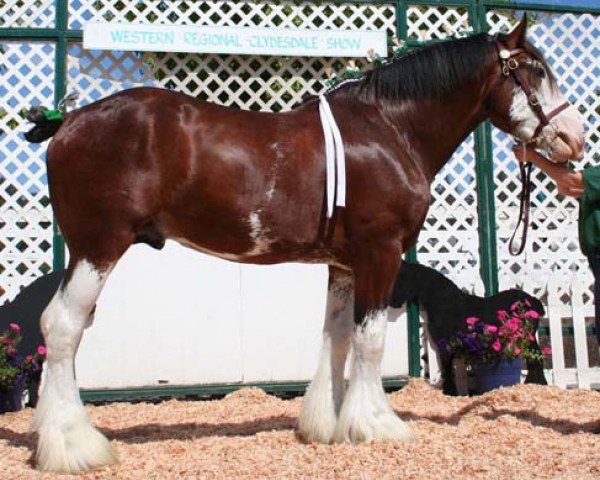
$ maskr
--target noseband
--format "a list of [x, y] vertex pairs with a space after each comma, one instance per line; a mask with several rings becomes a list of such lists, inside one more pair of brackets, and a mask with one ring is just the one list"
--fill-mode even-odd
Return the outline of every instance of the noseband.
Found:
[[[502, 69], [502, 74], [507, 77], [512, 75], [516, 84], [520, 86], [527, 98], [528, 104], [539, 120], [539, 123], [532, 137], [527, 141], [521, 141], [524, 149], [529, 144], [537, 144], [545, 126], [550, 125], [553, 129], [554, 136], [548, 143], [552, 143], [559, 133], [550, 121], [571, 105], [567, 101], [547, 114], [543, 110], [538, 98], [531, 88], [528, 81], [519, 69], [520, 63], [515, 57], [522, 53], [527, 53], [523, 48], [508, 50], [498, 40], [496, 43]], [[519, 161], [521, 177], [520, 209], [517, 224], [509, 242], [509, 253], [514, 256], [522, 253], [526, 245], [528, 225], [530, 210], [531, 178], [531, 172], [532, 164], [528, 162], [524, 165]], [[514, 239], [521, 223], [523, 223], [521, 241], [518, 248], [514, 248]]]

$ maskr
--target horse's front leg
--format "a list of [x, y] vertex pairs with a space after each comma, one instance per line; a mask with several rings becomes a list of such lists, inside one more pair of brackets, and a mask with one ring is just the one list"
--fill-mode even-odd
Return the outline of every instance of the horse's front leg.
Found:
[[352, 330], [354, 288], [352, 274], [333, 267], [329, 267], [329, 281], [326, 314], [323, 332], [323, 344], [316, 373], [304, 397], [301, 413], [298, 424], [298, 433], [303, 440], [329, 443], [332, 439], [333, 433], [345, 393], [345, 384], [344, 371]]
[[100, 271], [87, 261], [72, 258], [63, 283], [42, 315], [41, 325], [47, 347], [47, 358], [44, 370], [44, 379], [32, 426], [38, 432], [38, 444], [36, 458], [39, 470], [66, 473], [77, 473], [116, 462], [116, 457], [107, 439], [91, 426], [80, 398], [74, 371], [74, 358], [85, 327], [89, 325], [91, 315], [98, 296], [105, 282], [109, 270]]
[[374, 440], [392, 440], [415, 441], [414, 433], [396, 414], [389, 403], [384, 391], [382, 381], [382, 364], [387, 324], [387, 300], [389, 296], [400, 259], [400, 253], [392, 248], [387, 251], [377, 252], [379, 256], [366, 263], [359, 264], [355, 270], [355, 322], [352, 341], [353, 353], [349, 385], [334, 433], [334, 441], [356, 443]]

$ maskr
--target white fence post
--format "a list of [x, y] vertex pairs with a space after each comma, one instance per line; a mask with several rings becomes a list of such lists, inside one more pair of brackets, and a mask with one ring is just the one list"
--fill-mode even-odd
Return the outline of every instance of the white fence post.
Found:
[[571, 300], [575, 351], [577, 378], [578, 388], [591, 389], [591, 383], [587, 342], [583, 296], [585, 287], [580, 275], [574, 275], [571, 284]]
[[549, 322], [551, 347], [552, 349], [552, 375], [553, 379], [552, 383], [562, 388], [566, 388], [567, 382], [564, 355], [564, 351], [562, 331], [562, 323], [560, 293], [559, 285], [560, 281], [558, 275], [554, 274], [549, 279], [547, 285], [548, 311], [547, 313]]

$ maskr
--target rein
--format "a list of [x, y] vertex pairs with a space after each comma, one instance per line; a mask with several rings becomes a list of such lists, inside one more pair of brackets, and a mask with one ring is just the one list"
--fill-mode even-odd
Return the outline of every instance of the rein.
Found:
[[[537, 96], [530, 86], [528, 81], [519, 69], [520, 63], [515, 57], [522, 53], [527, 53], [524, 49], [520, 48], [509, 50], [497, 40], [496, 42], [502, 69], [502, 74], [507, 77], [512, 75], [516, 84], [520, 86], [527, 98], [528, 104], [537, 117], [539, 122], [532, 137], [526, 141], [521, 141], [524, 149], [530, 144], [537, 144], [542, 135], [544, 127], [551, 125], [554, 136], [548, 143], [552, 143], [560, 134], [550, 121], [570, 106], [567, 101], [548, 113], [544, 112]], [[521, 178], [521, 186], [519, 216], [515, 229], [509, 242], [509, 253], [514, 256], [521, 254], [524, 250], [526, 244], [530, 212], [531, 178], [532, 163], [519, 163]], [[521, 223], [522, 225], [521, 242], [517, 249], [514, 245], [515, 237]]]
[[[521, 184], [521, 192], [519, 198], [520, 199], [519, 214], [515, 229], [509, 241], [509, 253], [514, 256], [520, 255], [524, 250], [527, 240], [530, 211], [531, 181], [531, 177], [532, 163], [529, 162], [525, 163], [518, 161], [520, 170]], [[515, 237], [522, 222], [521, 241], [518, 248], [515, 248], [514, 243]], [[527, 145], [523, 145], [524, 150]]]

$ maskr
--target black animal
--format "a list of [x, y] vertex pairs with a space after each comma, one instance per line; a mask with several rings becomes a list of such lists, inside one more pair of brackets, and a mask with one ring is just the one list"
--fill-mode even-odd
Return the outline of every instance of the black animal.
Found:
[[0, 333], [9, 327], [9, 323], [17, 323], [21, 328], [22, 340], [19, 346], [19, 352], [33, 353], [39, 344], [45, 344], [40, 327], [40, 316], [55, 293], [65, 275], [65, 270], [58, 270], [49, 274], [41, 276], [20, 291], [15, 299], [0, 306]]
[[[476, 317], [489, 324], [500, 325], [496, 312], [501, 310], [510, 311], [511, 305], [518, 301], [529, 301], [531, 308], [541, 316], [545, 313], [544, 307], [538, 299], [521, 290], [515, 289], [506, 290], [489, 297], [480, 297], [463, 292], [453, 282], [437, 271], [421, 264], [405, 262], [399, 270], [390, 301], [390, 306], [397, 308], [401, 306], [407, 301], [416, 300], [427, 313], [427, 332], [437, 347], [438, 340], [449, 338], [464, 328], [466, 318]], [[452, 372], [453, 355], [444, 352], [440, 352], [436, 349], [441, 370], [444, 394], [457, 395], [456, 386]], [[524, 383], [547, 384], [543, 371], [543, 365], [541, 361], [527, 360], [527, 375]], [[533, 339], [531, 348], [540, 351], [537, 341]], [[534, 333], [539, 325], [536, 319]]]

